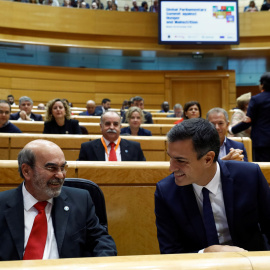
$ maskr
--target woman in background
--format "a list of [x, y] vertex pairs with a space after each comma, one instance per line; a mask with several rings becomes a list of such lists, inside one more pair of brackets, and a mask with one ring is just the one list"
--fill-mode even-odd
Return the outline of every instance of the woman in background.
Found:
[[140, 127], [141, 123], [145, 122], [144, 121], [144, 115], [142, 111], [139, 107], [133, 106], [127, 111], [126, 116], [127, 122], [129, 123], [129, 127], [122, 128], [120, 134], [123, 135], [142, 136], [152, 136], [151, 131], [145, 129]]
[[44, 128], [43, 133], [46, 134], [81, 134], [81, 131], [78, 120], [73, 119], [69, 119], [71, 114], [70, 109], [68, 105], [64, 100], [60, 99], [53, 99], [47, 103], [47, 108], [45, 118]]
[[184, 106], [184, 114], [183, 112], [184, 119], [198, 118], [201, 117], [201, 107], [199, 103], [200, 102], [194, 101], [189, 101], [191, 102], [187, 102]]

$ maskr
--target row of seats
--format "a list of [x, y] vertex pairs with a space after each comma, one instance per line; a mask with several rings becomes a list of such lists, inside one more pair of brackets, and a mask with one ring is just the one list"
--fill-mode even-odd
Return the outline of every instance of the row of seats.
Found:
[[[82, 178], [91, 180], [100, 186], [105, 196], [108, 220], [108, 228], [117, 245], [119, 255], [137, 255], [158, 254], [159, 252], [155, 222], [154, 207], [154, 195], [156, 183], [170, 174], [169, 167], [169, 162], [113, 162], [115, 163], [97, 162], [68, 161], [69, 168], [66, 177], [70, 178]], [[16, 160], [0, 161], [0, 191], [2, 191], [16, 187], [23, 181], [19, 178], [18, 165]], [[270, 184], [270, 163], [258, 163], [269, 184]]]
[[[79, 156], [80, 149], [82, 143], [100, 138], [102, 135], [73, 135], [39, 134], [29, 134], [23, 133], [19, 134], [11, 133], [0, 133], [0, 160], [10, 160], [17, 159], [17, 156], [20, 150], [29, 142], [36, 139], [46, 139], [51, 141], [57, 144], [63, 151], [67, 160], [76, 160]], [[126, 139], [139, 142], [143, 151], [147, 161], [168, 161], [169, 159], [167, 152], [167, 140], [166, 136], [125, 136], [125, 140]], [[252, 143], [250, 138], [232, 137], [232, 139], [244, 143], [245, 147], [247, 151], [248, 159], [251, 163], [252, 159]]]

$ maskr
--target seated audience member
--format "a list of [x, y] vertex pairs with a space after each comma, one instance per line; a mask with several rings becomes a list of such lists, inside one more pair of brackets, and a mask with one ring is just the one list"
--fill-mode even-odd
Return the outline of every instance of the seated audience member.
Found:
[[159, 12], [159, 9], [158, 0], [154, 0], [153, 4], [154, 5], [150, 6], [149, 12], [155, 12], [155, 13]]
[[147, 12], [148, 10], [148, 3], [145, 1], [144, 0], [141, 4], [141, 7], [139, 7], [139, 12]]
[[45, 105], [43, 103], [39, 103], [37, 107], [38, 110], [45, 110]]
[[[234, 126], [245, 119], [249, 102], [251, 98], [251, 92], [249, 92], [238, 97], [237, 100], [237, 109], [234, 109], [234, 112], [231, 118], [231, 126]], [[243, 131], [233, 135], [235, 137], [250, 137], [251, 127], [249, 127], [249, 128]]]
[[120, 134], [123, 135], [142, 136], [152, 136], [151, 131], [148, 130], [140, 127], [141, 123], [145, 122], [144, 121], [144, 115], [141, 109], [137, 107], [131, 107], [126, 113], [126, 118], [129, 124], [129, 127], [122, 128]]
[[69, 0], [64, 0], [63, 3], [63, 5], [61, 6], [66, 7], [73, 7], [71, 5], [71, 1]]
[[[133, 98], [133, 106], [139, 107], [139, 108], [143, 111], [144, 115], [145, 122], [143, 123], [148, 124], [153, 124], [152, 116], [153, 115], [149, 112], [144, 111], [144, 99], [142, 97], [138, 96], [137, 96]], [[126, 121], [127, 123], [126, 118], [124, 113], [122, 120], [122, 123], [126, 123]]]
[[266, 11], [270, 10], [270, 0], [266, 0], [261, 7], [261, 11]]
[[244, 12], [257, 12], [258, 10], [258, 8], [256, 6], [254, 1], [250, 1], [249, 6], [247, 6], [244, 8]]
[[14, 96], [12, 95], [8, 95], [7, 98], [8, 103], [12, 106], [12, 105], [16, 105], [14, 101]]
[[124, 6], [124, 11], [128, 11], [127, 12], [129, 11], [129, 6], [130, 5], [126, 4]]
[[132, 2], [133, 8], [132, 6], [131, 11], [135, 11], [133, 12], [139, 11], [139, 6], [138, 8], [136, 0], [133, 0]]
[[79, 114], [80, 115], [92, 116], [96, 116], [97, 115], [95, 110], [96, 108], [95, 102], [92, 100], [88, 100], [86, 104], [86, 107], [87, 111], [85, 111]]
[[32, 99], [26, 96], [22, 96], [19, 100], [19, 106], [20, 112], [14, 113], [10, 115], [10, 120], [16, 120], [23, 121], [21, 120], [34, 121], [43, 121], [42, 116], [38, 114], [35, 114], [31, 112], [33, 107], [33, 103]]
[[192, 101], [185, 103], [184, 108], [184, 114], [183, 112], [184, 119], [199, 118], [201, 117], [201, 107], [199, 103], [200, 102], [195, 101]]
[[252, 127], [251, 132], [252, 147], [253, 157], [253, 161], [260, 162], [270, 162], [270, 116], [269, 118], [270, 112], [270, 72], [266, 72], [261, 76], [260, 81], [260, 85], [261, 93], [251, 97], [248, 107], [246, 117], [243, 121], [234, 126], [229, 128], [230, 132], [234, 134], [239, 132], [245, 130], [251, 126]]
[[105, 10], [112, 10], [112, 1], [108, 0], [107, 1], [107, 6]]
[[4, 100], [0, 100], [0, 133], [22, 133], [21, 130], [9, 121], [10, 114], [11, 110], [11, 106], [8, 102]]
[[161, 105], [161, 111], [160, 109], [159, 113], [172, 113], [173, 111], [169, 109], [169, 103], [166, 101], [164, 101]]
[[122, 106], [120, 110], [120, 114], [122, 118], [123, 116], [126, 112], [126, 109], [129, 109], [128, 102], [128, 100], [124, 100], [122, 104]]
[[82, 143], [78, 160], [81, 161], [145, 161], [145, 157], [141, 148], [140, 143], [123, 139], [120, 137], [121, 121], [120, 116], [115, 112], [111, 112], [109, 111], [104, 113], [101, 117], [100, 122], [101, 131], [103, 135], [101, 139], [97, 139], [89, 142]]
[[183, 108], [181, 104], [175, 104], [174, 107], [174, 113], [172, 114], [167, 115], [167, 117], [173, 117], [182, 118], [183, 112]]
[[115, 11], [119, 10], [118, 9], [118, 7], [116, 3], [112, 3], [112, 9], [110, 10]]
[[101, 115], [109, 109], [112, 107], [110, 107], [111, 103], [111, 100], [107, 98], [106, 98], [102, 100], [102, 105], [100, 106], [96, 106], [96, 115], [100, 116]]
[[97, 10], [98, 8], [96, 1], [95, 3], [94, 1], [91, 5], [91, 9], [93, 10]]
[[43, 133], [46, 134], [81, 134], [81, 131], [78, 120], [72, 119], [70, 119], [71, 111], [70, 113], [70, 108], [64, 100], [58, 99], [54, 99], [50, 101], [49, 101], [46, 107], [47, 107], [46, 111], [44, 127]]
[[170, 170], [172, 174], [157, 183], [155, 195], [155, 207], [157, 234], [161, 253], [170, 254], [202, 252], [226, 252], [260, 251], [267, 250], [266, 237], [269, 243], [270, 235], [270, 192], [268, 184], [258, 165], [253, 163], [232, 161], [223, 161], [218, 159], [220, 142], [218, 133], [213, 125], [203, 118], [188, 119], [173, 127], [167, 135], [168, 147], [167, 152], [170, 157]]
[[0, 261], [15, 260], [52, 259], [65, 258], [88, 257], [115, 256], [117, 253], [114, 241], [105, 228], [100, 224], [95, 212], [95, 207], [90, 196], [88, 191], [78, 188], [67, 187], [63, 186], [67, 170], [67, 163], [64, 155], [62, 151], [57, 145], [52, 142], [44, 140], [34, 140], [26, 145], [21, 151], [18, 156], [19, 172], [24, 181], [18, 188], [6, 191], [0, 192], [0, 222], [1, 226], [0, 235], [1, 240], [0, 255]]
[[216, 107], [208, 111], [207, 116], [206, 114], [206, 119], [214, 125], [218, 133], [220, 140], [220, 147], [219, 158], [223, 160], [229, 160], [248, 161], [247, 156], [246, 150], [243, 144], [239, 142], [231, 140], [228, 138], [226, 136], [228, 130], [229, 122], [228, 115], [226, 111], [224, 109]]
[[59, 3], [58, 0], [44, 0], [43, 3], [45, 5], [47, 5], [59, 7]]

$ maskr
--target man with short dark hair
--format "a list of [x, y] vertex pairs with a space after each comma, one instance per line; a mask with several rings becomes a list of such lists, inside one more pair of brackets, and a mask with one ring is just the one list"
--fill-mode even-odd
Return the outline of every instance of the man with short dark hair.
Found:
[[168, 101], [164, 101], [161, 105], [161, 110], [158, 112], [163, 113], [171, 113], [174, 112], [170, 110], [169, 102]]
[[[144, 115], [145, 122], [143, 123], [148, 124], [153, 124], [152, 116], [153, 115], [149, 112], [144, 111], [144, 100], [143, 98], [139, 96], [135, 96], [133, 99], [133, 106], [137, 106], [138, 107], [143, 111]], [[122, 120], [122, 123], [126, 123], [126, 118], [124, 113]]]
[[19, 154], [18, 158], [19, 172], [24, 181], [18, 188], [6, 191], [0, 193], [0, 237], [1, 241], [0, 252], [0, 261], [8, 260], [51, 259], [64, 258], [87, 257], [114, 256], [117, 254], [115, 244], [110, 235], [108, 235], [106, 228], [101, 225], [95, 213], [95, 208], [88, 191], [77, 188], [63, 187], [67, 169], [66, 161], [62, 150], [55, 144], [49, 141], [43, 140], [36, 140], [27, 144]]
[[19, 100], [19, 107], [21, 111], [10, 115], [10, 120], [17, 120], [21, 121], [25, 120], [30, 121], [43, 121], [42, 116], [38, 114], [35, 114], [31, 112], [33, 107], [33, 103], [32, 99], [26, 96], [22, 96]]
[[10, 95], [7, 96], [7, 100], [10, 105], [16, 105], [14, 101], [14, 96], [10, 94]]
[[103, 114], [104, 112], [109, 111], [107, 110], [111, 108], [110, 104], [111, 106], [111, 100], [107, 98], [104, 98], [102, 101], [102, 105], [100, 106], [96, 106], [96, 108], [95, 112], [97, 116], [99, 116]]
[[206, 119], [213, 124], [218, 132], [220, 140], [220, 147], [219, 158], [223, 160], [229, 160], [248, 161], [246, 150], [243, 144], [243, 143], [232, 140], [226, 137], [227, 132], [229, 124], [228, 114], [227, 114], [226, 110], [223, 109], [218, 107], [215, 107], [207, 112]]
[[21, 130], [12, 123], [9, 120], [11, 109], [10, 103], [4, 100], [0, 100], [0, 133], [22, 133]]
[[83, 161], [145, 161], [145, 157], [141, 148], [140, 143], [128, 140], [123, 139], [120, 137], [121, 125], [121, 121], [120, 116], [115, 112], [111, 112], [109, 111], [104, 113], [101, 117], [100, 122], [100, 126], [103, 138], [83, 143], [82, 143], [80, 152], [78, 160]]
[[253, 163], [232, 161], [223, 161], [218, 159], [220, 145], [220, 141], [218, 133], [214, 126], [202, 117], [186, 120], [172, 128], [167, 135], [168, 145], [167, 153], [170, 157], [170, 170], [172, 174], [157, 183], [155, 195], [155, 208], [158, 239], [161, 253], [171, 254], [176, 253], [207, 252], [234, 252], [267, 250], [267, 248], [263, 235], [264, 233], [269, 243], [270, 235], [270, 192], [268, 184], [258, 165]]

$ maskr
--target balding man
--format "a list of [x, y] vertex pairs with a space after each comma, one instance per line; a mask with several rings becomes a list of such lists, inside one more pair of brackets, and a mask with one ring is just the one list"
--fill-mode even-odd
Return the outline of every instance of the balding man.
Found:
[[80, 115], [92, 116], [96, 116], [98, 115], [95, 110], [96, 109], [96, 105], [94, 101], [92, 100], [88, 100], [86, 104], [86, 108], [87, 110], [79, 114]]
[[63, 185], [67, 170], [67, 164], [62, 150], [54, 143], [44, 140], [36, 140], [27, 144], [19, 154], [18, 158], [19, 172], [24, 181], [18, 188], [6, 191], [0, 193], [0, 237], [1, 241], [0, 252], [0, 260], [10, 260], [49, 259], [83, 257], [112, 256], [116, 255], [116, 249], [114, 241], [103, 226], [99, 224], [99, 220], [95, 214], [95, 208], [88, 192], [85, 190], [67, 187], [63, 187]]
[[92, 141], [86, 142], [82, 144], [78, 160], [83, 161], [145, 161], [145, 157], [141, 148], [140, 143], [128, 140], [123, 139], [119, 136], [121, 128], [121, 119], [119, 115], [115, 112], [111, 111], [107, 111], [101, 116], [100, 125], [101, 131], [103, 135], [101, 139], [97, 139]]

